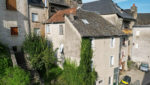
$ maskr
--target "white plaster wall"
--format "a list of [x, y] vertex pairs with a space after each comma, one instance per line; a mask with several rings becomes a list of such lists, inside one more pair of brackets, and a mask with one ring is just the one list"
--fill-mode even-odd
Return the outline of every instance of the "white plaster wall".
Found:
[[[9, 10], [6, 9], [6, 0], [0, 0], [0, 42], [1, 42], [9, 46], [9, 47], [16, 46], [20, 46], [22, 45], [25, 38], [25, 35], [29, 32], [28, 27], [28, 21], [27, 0], [16, 0], [17, 7], [17, 11], [13, 11]], [[10, 27], [18, 27], [19, 32], [18, 35], [19, 36], [11, 36]]]
[[81, 36], [79, 33], [67, 17], [65, 17], [65, 46], [64, 50], [65, 54], [65, 57], [71, 59], [73, 61], [74, 61], [79, 65], [80, 60], [80, 56], [81, 44], [81, 39], [82, 41]]
[[[54, 50], [60, 47], [61, 44], [64, 44], [65, 29], [65, 24], [64, 23], [60, 24], [45, 24], [50, 26], [48, 26], [50, 30], [50, 33], [46, 33], [45, 31], [45, 36], [47, 40], [48, 38], [48, 40], [53, 42], [53, 44], [54, 48], [53, 46]], [[59, 34], [59, 26], [62, 25], [63, 25], [63, 32], [64, 34], [62, 35]], [[45, 25], [45, 29], [46, 31], [46, 27]]]
[[110, 14], [108, 15], [101, 15], [101, 16], [112, 24], [120, 28], [121, 28], [123, 19], [118, 17], [116, 14]]
[[[133, 42], [134, 44], [132, 50], [132, 54], [131, 59], [136, 62], [140, 62], [138, 63], [143, 62], [148, 62], [150, 66], [150, 26], [148, 27], [134, 27], [133, 30]], [[136, 33], [137, 31], [141, 32], [139, 34], [139, 36], [136, 35]], [[138, 44], [138, 48], [136, 48], [136, 44]]]
[[[120, 42], [120, 38], [115, 38], [115, 47], [113, 48], [110, 47], [111, 43], [111, 38], [107, 38], [101, 39], [103, 38], [99, 39], [101, 38], [97, 39], [94, 40], [95, 44], [95, 50], [93, 52], [93, 57], [94, 67], [96, 71], [98, 74], [98, 79], [96, 85], [108, 85], [109, 77], [112, 77], [111, 83], [112, 81], [111, 85], [113, 85], [114, 67], [115, 68], [119, 67], [119, 50]], [[112, 66], [110, 66], [110, 56], [114, 56], [114, 65]], [[100, 84], [99, 81], [100, 81], [102, 80], [102, 81]]]

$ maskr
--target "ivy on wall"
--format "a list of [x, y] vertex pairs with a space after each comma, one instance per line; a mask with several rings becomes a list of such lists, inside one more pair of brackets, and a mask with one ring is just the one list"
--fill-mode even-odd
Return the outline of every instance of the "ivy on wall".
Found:
[[87, 38], [82, 38], [81, 48], [81, 52], [80, 56], [81, 58], [79, 68], [79, 72], [81, 76], [80, 78], [83, 82], [83, 84], [81, 85], [95, 85], [95, 82], [97, 78], [97, 74], [94, 69], [92, 69], [91, 65], [92, 67], [92, 53], [91, 44], [91, 40]]

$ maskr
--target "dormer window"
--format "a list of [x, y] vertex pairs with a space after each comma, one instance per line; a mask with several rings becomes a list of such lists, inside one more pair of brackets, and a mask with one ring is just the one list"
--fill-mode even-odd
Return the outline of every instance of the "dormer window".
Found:
[[86, 19], [82, 19], [82, 22], [85, 24], [89, 24], [89, 23]]

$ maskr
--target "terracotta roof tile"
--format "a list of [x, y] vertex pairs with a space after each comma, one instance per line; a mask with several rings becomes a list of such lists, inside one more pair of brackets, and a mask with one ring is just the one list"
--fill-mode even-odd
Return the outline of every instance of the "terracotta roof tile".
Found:
[[76, 8], [68, 8], [70, 9], [61, 10], [55, 13], [51, 18], [47, 20], [47, 23], [51, 23], [64, 22], [64, 15], [71, 14], [76, 14]]

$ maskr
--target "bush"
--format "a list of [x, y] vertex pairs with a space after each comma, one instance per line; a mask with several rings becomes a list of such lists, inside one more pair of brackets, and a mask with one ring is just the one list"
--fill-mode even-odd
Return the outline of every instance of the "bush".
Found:
[[34, 69], [35, 68], [37, 70], [41, 70], [46, 69], [48, 70], [50, 68], [51, 64], [55, 64], [56, 62], [55, 52], [53, 51], [53, 47], [52, 43], [49, 43], [48, 45], [48, 41], [43, 38], [44, 37], [34, 35], [32, 36], [30, 35], [26, 37], [24, 44], [24, 48], [25, 52], [29, 54], [31, 63]]
[[[51, 81], [53, 79], [51, 78], [50, 77], [51, 73], [50, 72], [51, 70], [55, 70], [58, 69], [53, 66], [57, 66], [56, 64], [57, 60], [55, 56], [55, 52], [57, 52], [53, 50], [53, 44], [50, 42], [49, 42], [44, 38], [40, 36], [32, 35], [28, 35], [25, 40], [24, 42], [24, 46], [23, 47], [25, 51], [25, 53], [29, 54], [30, 58], [29, 56], [29, 60], [31, 63], [33, 68], [37, 70], [40, 74], [40, 77], [44, 78], [45, 82], [46, 83]], [[56, 74], [54, 73], [55, 76], [57, 76], [57, 72]], [[55, 81], [55, 78], [54, 79]]]
[[10, 55], [9, 48], [1, 43], [0, 44], [0, 57], [10, 57]]
[[5, 69], [11, 66], [12, 66], [12, 62], [10, 56], [10, 55], [8, 47], [0, 43], [0, 77], [1, 79], [4, 75]]

